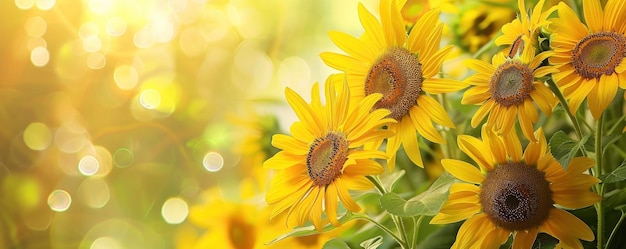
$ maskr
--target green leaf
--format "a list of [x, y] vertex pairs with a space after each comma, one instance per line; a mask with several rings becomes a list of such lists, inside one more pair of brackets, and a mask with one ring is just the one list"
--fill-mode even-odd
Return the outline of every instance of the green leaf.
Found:
[[586, 142], [590, 135], [588, 134], [583, 137], [580, 141], [576, 141], [572, 140], [569, 136], [562, 131], [557, 131], [550, 139], [549, 144], [552, 154], [557, 161], [561, 164], [564, 169], [567, 169], [570, 161], [579, 152], [581, 148]]
[[381, 245], [383, 244], [383, 237], [379, 235], [373, 238], [364, 241], [359, 245], [365, 249], [376, 249]]
[[423, 215], [432, 216], [437, 214], [443, 204], [447, 199], [450, 185], [457, 181], [455, 178], [449, 174], [445, 173], [438, 178], [431, 186], [429, 189], [407, 201], [402, 198], [395, 193], [392, 192], [383, 194], [380, 199], [381, 207], [392, 214], [403, 217], [409, 217]]
[[[294, 228], [293, 230], [278, 237], [265, 244], [270, 244], [275, 243], [289, 237], [296, 237], [307, 236], [321, 233], [329, 231], [337, 228], [331, 224], [327, 224], [323, 227], [322, 231], [318, 231], [313, 225]], [[338, 220], [342, 224], [343, 224], [351, 220], [359, 218], [360, 217], [348, 211], [345, 215]]]
[[350, 249], [350, 248], [343, 240], [336, 238], [334, 238], [326, 242], [322, 248], [325, 249]]
[[397, 170], [381, 178], [381, 182], [383, 186], [386, 189], [392, 191], [399, 179], [405, 174], [405, 170]]
[[612, 183], [621, 181], [626, 180], [626, 160], [625, 160], [616, 169], [609, 173], [600, 177], [601, 180], [605, 183]]

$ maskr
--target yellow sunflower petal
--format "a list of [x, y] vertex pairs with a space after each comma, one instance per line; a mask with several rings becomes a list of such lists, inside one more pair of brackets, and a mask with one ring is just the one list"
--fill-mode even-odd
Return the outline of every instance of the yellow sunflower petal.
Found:
[[460, 149], [477, 163], [480, 168], [484, 171], [492, 171], [495, 162], [489, 147], [482, 141], [478, 139], [471, 136], [465, 135], [459, 135], [457, 139], [458, 144]]
[[496, 69], [493, 65], [481, 60], [473, 59], [468, 59], [463, 62], [463, 64], [479, 73], [483, 73], [486, 74], [491, 75]]
[[587, 24], [589, 28], [590, 32], [595, 32], [602, 31], [604, 21], [604, 17], [602, 9], [600, 5], [600, 1], [596, 0], [583, 0], [583, 13]]
[[404, 117], [399, 124], [399, 129], [401, 130], [398, 135], [403, 145], [405, 151], [407, 155], [412, 162], [418, 166], [423, 168], [424, 166], [419, 148], [418, 141], [417, 143], [418, 137], [417, 139], [416, 129], [414, 125], [409, 117]]
[[431, 141], [436, 143], [445, 144], [445, 141], [441, 135], [437, 131], [433, 125], [430, 117], [426, 113], [422, 113], [420, 109], [414, 106], [408, 111], [410, 112], [409, 116], [412, 121], [414, 126], [417, 130], [421, 136]]
[[494, 227], [494, 229], [489, 232], [485, 234], [485, 237], [483, 241], [482, 240], [481, 248], [498, 248], [498, 247], [506, 242], [510, 234], [510, 231], [503, 229], [505, 228], [498, 227]]
[[421, 50], [425, 45], [425, 39], [423, 39], [424, 32], [428, 32], [425, 30], [429, 30], [436, 26], [436, 24], [438, 21], [439, 11], [434, 9], [428, 11], [420, 18], [412, 29], [410, 33], [408, 38], [407, 45], [408, 50], [413, 52]]
[[512, 247], [514, 249], [522, 249], [531, 248], [537, 236], [537, 228], [531, 228], [527, 230], [520, 230], [516, 231], [513, 242]]
[[325, 64], [335, 69], [347, 72], [360, 71], [368, 72], [368, 65], [361, 61], [353, 57], [347, 55], [339, 54], [331, 52], [324, 52], [320, 54], [321, 59], [323, 60]]
[[393, 131], [396, 135], [388, 138], [387, 140], [386, 151], [386, 155], [389, 157], [387, 161], [388, 166], [391, 171], [394, 169], [395, 165], [395, 159], [396, 153], [399, 148], [401, 143], [400, 134], [399, 124], [395, 123], [396, 124], [390, 124], [387, 129]]
[[320, 137], [322, 134], [323, 125], [317, 116], [315, 111], [301, 97], [295, 92], [289, 88], [286, 88], [285, 93], [287, 101], [294, 111], [300, 120], [304, 121], [303, 122], [312, 133], [314, 135]]
[[420, 58], [420, 62], [422, 63], [422, 73], [423, 77], [428, 78], [434, 77], [439, 71], [444, 60], [452, 49], [453, 48], [452, 44], [447, 46], [445, 46], [439, 50], [432, 56], [424, 58]]
[[325, 210], [328, 218], [331, 224], [335, 226], [339, 226], [341, 225], [337, 219], [338, 199], [336, 186], [333, 184], [329, 184], [326, 188], [325, 193], [325, 197], [324, 201], [325, 205]]
[[425, 113], [435, 122], [442, 125], [450, 128], [454, 128], [455, 126], [451, 119], [448, 116], [446, 111], [436, 100], [431, 97], [427, 95], [423, 95], [419, 97], [418, 102], [417, 108], [421, 109], [420, 113]]
[[614, 31], [619, 28], [618, 23], [624, 20], [624, 9], [626, 5], [626, 1], [614, 0], [609, 0], [606, 4], [604, 11], [605, 11], [605, 18], [604, 23], [603, 30]]
[[333, 43], [342, 50], [346, 52], [351, 56], [360, 61], [373, 61], [375, 58], [375, 52], [371, 50], [371, 46], [366, 45], [360, 40], [347, 34], [340, 32], [333, 32], [329, 32], [329, 36]]
[[365, 31], [365, 34], [368, 34], [370, 39], [372, 39], [373, 45], [377, 48], [384, 48], [386, 43], [385, 43], [383, 30], [378, 20], [366, 9], [362, 3], [358, 3], [358, 12], [361, 23]]
[[455, 92], [467, 87], [469, 85], [464, 82], [446, 78], [426, 78], [422, 83], [422, 90], [428, 93], [433, 94], [437, 94]]
[[309, 143], [316, 139], [316, 138], [307, 128], [302, 122], [294, 122], [290, 128], [291, 133], [294, 138], [306, 143]]
[[581, 83], [577, 85], [575, 91], [570, 95], [569, 96], [568, 105], [569, 103], [569, 108], [571, 113], [576, 113], [576, 112], [585, 98], [589, 95], [592, 90], [596, 85], [597, 84], [595, 79], [590, 79], [592, 80], [585, 80], [581, 81]]
[[478, 110], [474, 114], [472, 117], [471, 122], [471, 126], [474, 128], [478, 127], [478, 126], [485, 118], [491, 111], [495, 105], [495, 101], [491, 100], [488, 100], [484, 105], [480, 106]]
[[[508, 134], [502, 137], [504, 145], [506, 149], [506, 154], [510, 157], [512, 161], [516, 162], [520, 162], [522, 158], [522, 147], [518, 136], [516, 132], [514, 131], [513, 131]], [[534, 134], [531, 138], [535, 139]]]
[[[569, 36], [580, 38], [586, 37], [589, 33], [587, 29], [580, 21], [576, 13], [568, 6], [565, 3], [561, 2], [558, 5], [558, 9], [559, 19], [567, 25], [568, 25], [567, 34]], [[556, 21], [553, 21], [554, 25]], [[581, 39], [576, 39], [579, 40]]]
[[481, 208], [480, 204], [476, 203], [473, 204], [469, 203], [464, 203], [464, 205], [456, 205], [457, 209], [455, 206], [449, 206], [451, 205], [446, 206], [447, 202], [442, 207], [439, 213], [433, 217], [429, 224], [445, 224], [452, 223], [467, 219], [471, 217], [480, 212]]
[[483, 239], [485, 234], [493, 229], [494, 225], [484, 213], [481, 213], [470, 218], [466, 221], [464, 223], [459, 229], [455, 243], [453, 244], [453, 248], [465, 248], [478, 247]]
[[549, 217], [539, 228], [539, 232], [545, 232], [558, 239], [561, 243], [573, 248], [582, 248], [582, 244], [580, 243], [579, 239], [590, 241], [594, 240], [594, 235], [590, 228], [582, 221], [575, 216], [566, 211], [556, 208], [550, 209]]
[[571, 159], [567, 167], [567, 172], [574, 174], [582, 174], [582, 173], [595, 165], [595, 161], [593, 159], [586, 157], [576, 157]]
[[458, 160], [452, 159], [442, 159], [441, 163], [445, 170], [457, 178], [464, 181], [472, 183], [480, 184], [485, 178], [483, 174], [481, 173], [479, 169], [469, 163]]
[[595, 120], [599, 119], [602, 113], [609, 105], [613, 100], [617, 92], [618, 86], [618, 76], [614, 73], [610, 75], [605, 75], [601, 76], [598, 85], [592, 89], [588, 97], [588, 103], [592, 114]]
[[576, 209], [586, 207], [592, 205], [597, 202], [603, 198], [592, 192], [587, 190], [573, 189], [567, 189], [559, 190], [551, 188], [553, 194], [552, 198], [554, 202], [565, 207], [570, 208]]
[[520, 127], [525, 137], [532, 141], [535, 141], [533, 123], [532, 119], [532, 115], [538, 116], [537, 113], [532, 104], [531, 101], [525, 101], [522, 107], [524, 109], [518, 112], [518, 116]]
[[[315, 201], [312, 204], [311, 211], [310, 209], [309, 215], [309, 219], [311, 220], [318, 231], [322, 231], [323, 227], [322, 220], [321, 221], [322, 211], [322, 204], [324, 200], [324, 190], [320, 189], [316, 195]], [[332, 212], [336, 212], [333, 210], [327, 210], [326, 213]]]
[[[475, 86], [466, 90], [463, 94], [463, 96], [461, 102], [463, 105], [474, 104], [482, 104], [490, 98], [491, 98], [491, 94], [488, 87], [476, 86]], [[480, 120], [482, 121], [483, 116]]]
[[303, 155], [307, 154], [309, 149], [307, 144], [290, 136], [282, 134], [276, 134], [272, 136], [272, 140], [271, 142], [273, 146], [279, 149], [284, 150], [293, 155]]
[[344, 174], [357, 175], [375, 175], [380, 174], [384, 172], [384, 168], [377, 162], [373, 160], [357, 160], [357, 163], [353, 165], [348, 166], [344, 168]]
[[353, 199], [350, 195], [346, 186], [341, 178], [342, 177], [338, 178], [332, 183], [330, 184], [335, 184], [339, 198], [346, 208], [347, 209], [353, 212], [357, 212], [361, 209], [360, 207]]
[[301, 164], [305, 163], [306, 158], [300, 155], [293, 155], [288, 153], [284, 151], [280, 151], [270, 158], [263, 163], [263, 167], [267, 169], [284, 169], [290, 167], [291, 167], [297, 164]]
[[369, 190], [373, 188], [374, 186], [372, 182], [368, 180], [365, 176], [361, 175], [351, 175], [345, 174], [341, 176], [342, 180], [342, 181], [348, 189], [353, 190]]

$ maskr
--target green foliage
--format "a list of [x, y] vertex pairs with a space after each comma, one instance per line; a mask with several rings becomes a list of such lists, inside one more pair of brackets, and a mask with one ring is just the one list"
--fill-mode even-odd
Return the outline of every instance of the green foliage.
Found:
[[550, 138], [549, 142], [549, 146], [552, 154], [557, 161], [561, 164], [564, 169], [568, 169], [567, 168], [571, 159], [577, 155], [580, 150], [585, 144], [590, 136], [591, 135], [585, 135], [580, 141], [576, 141], [572, 139], [566, 134], [562, 131], [558, 131]]
[[609, 173], [600, 177], [601, 180], [605, 183], [613, 183], [621, 181], [626, 180], [626, 160], [624, 160], [616, 169]]
[[454, 177], [446, 173], [441, 175], [431, 186], [428, 190], [408, 200], [405, 200], [395, 193], [386, 193], [380, 197], [380, 201], [382, 208], [392, 214], [402, 217], [409, 217], [423, 215], [432, 216], [436, 214], [447, 199], [450, 185], [457, 181]]
[[322, 248], [325, 249], [350, 249], [350, 248], [347, 243], [342, 240], [338, 238], [334, 238], [326, 242]]

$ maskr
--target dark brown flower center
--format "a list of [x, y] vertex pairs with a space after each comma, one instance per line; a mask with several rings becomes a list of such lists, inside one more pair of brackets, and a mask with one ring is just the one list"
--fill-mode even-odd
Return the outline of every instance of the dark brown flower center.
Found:
[[505, 164], [496, 166], [494, 170], [488, 173], [482, 184], [482, 190], [480, 194], [480, 201], [484, 212], [491, 220], [495, 224], [506, 229], [513, 230], [523, 230], [539, 226], [548, 216], [550, 209], [553, 208], [552, 193], [549, 187], [550, 183], [545, 178], [545, 173], [539, 171], [536, 167], [527, 165], [523, 163], [510, 162]]
[[325, 186], [329, 184], [342, 173], [341, 171], [348, 155], [348, 142], [343, 134], [335, 132], [329, 132], [325, 137], [315, 139], [310, 147], [307, 157], [306, 162], [308, 173], [310, 177], [317, 186]]
[[412, 106], [417, 104], [417, 99], [421, 93], [422, 77], [421, 65], [417, 59], [411, 52], [404, 48], [399, 47], [395, 47], [387, 50], [383, 55], [370, 69], [365, 81], [365, 95], [369, 95], [373, 93], [380, 93], [384, 96], [374, 105], [374, 108], [384, 108], [391, 111], [390, 117], [400, 121], [409, 111]]
[[508, 60], [500, 65], [496, 70], [492, 76], [490, 84], [490, 90], [492, 98], [499, 104], [503, 106], [509, 106], [521, 104], [524, 100], [530, 96], [530, 93], [533, 89], [533, 83], [534, 77], [532, 71], [528, 66], [516, 60]]
[[229, 220], [228, 229], [228, 235], [231, 243], [234, 248], [239, 249], [250, 249], [254, 248], [256, 238], [256, 234], [253, 225], [243, 220], [239, 217], [234, 216]]
[[580, 75], [588, 79], [594, 78], [598, 78], [604, 74], [607, 75], [614, 73], [614, 69], [618, 66], [626, 55], [626, 39], [623, 35], [613, 32], [603, 32], [592, 33], [578, 42], [572, 51], [572, 64], [576, 72]]

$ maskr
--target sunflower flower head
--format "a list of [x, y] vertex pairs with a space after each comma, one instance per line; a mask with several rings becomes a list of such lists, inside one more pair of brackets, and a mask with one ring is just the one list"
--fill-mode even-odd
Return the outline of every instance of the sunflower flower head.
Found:
[[[530, 46], [536, 51], [541, 51], [540, 44], [547, 39], [540, 36], [541, 29], [550, 23], [548, 16], [557, 9], [551, 7], [548, 11], [543, 11], [544, 4], [545, 0], [540, 0], [535, 6], [529, 14], [524, 4], [525, 0], [518, 0], [518, 9], [520, 12], [517, 18], [506, 24], [501, 28], [503, 34], [495, 39], [495, 44], [499, 46], [506, 45], [508, 50], [515, 51], [518, 46]], [[527, 37], [524, 39], [521, 37]]]
[[626, 35], [626, 8], [623, 0], [608, 0], [603, 9], [599, 0], [583, 0], [583, 12], [585, 23], [581, 21], [573, 10], [564, 3], [559, 3], [558, 8], [559, 17], [552, 20], [551, 28], [553, 32], [551, 38], [551, 45], [555, 53], [549, 60], [551, 64], [555, 65], [560, 70], [553, 77], [569, 103], [569, 110], [572, 114], [577, 111], [585, 97], [594, 120], [598, 120], [617, 94], [618, 87], [626, 90]]
[[599, 182], [598, 178], [583, 173], [594, 165], [594, 161], [586, 157], [574, 157], [565, 169], [552, 156], [547, 147], [547, 143], [541, 128], [535, 133], [536, 142], [530, 142], [524, 151], [515, 132], [500, 137], [488, 129], [482, 128], [483, 140], [462, 134], [458, 138], [458, 145], [479, 167], [460, 160], [448, 159], [442, 160], [442, 164], [448, 172], [464, 182], [452, 184], [450, 194], [440, 211], [432, 220], [431, 224], [444, 224], [465, 220], [458, 233], [453, 248], [466, 248], [472, 245], [477, 245], [481, 248], [497, 248], [508, 240], [509, 236], [513, 235], [513, 248], [530, 248], [539, 232], [543, 232], [551, 235], [560, 241], [561, 246], [569, 248], [582, 248], [581, 240], [591, 241], [595, 238], [592, 230], [582, 221], [572, 214], [555, 206], [576, 209], [590, 206], [602, 198], [590, 191], [590, 187]]
[[492, 42], [500, 30], [501, 27], [515, 18], [515, 13], [512, 8], [502, 6], [502, 3], [496, 4], [485, 3], [481, 1], [470, 1], [461, 8], [460, 13], [456, 15], [456, 19], [452, 20], [453, 39], [455, 44], [468, 53], [473, 54], [480, 50], [484, 46]]
[[[362, 99], [375, 94], [383, 94], [373, 107], [391, 110], [389, 116], [398, 122], [387, 125], [387, 129], [397, 134], [387, 139], [386, 152], [388, 156], [387, 162], [390, 169], [394, 168], [397, 151], [402, 144], [412, 162], [423, 168], [422, 158], [418, 146], [418, 134], [431, 141], [438, 143], [446, 143], [435, 127], [435, 123], [444, 127], [454, 128], [455, 126], [443, 108], [436, 100], [425, 93], [435, 94], [458, 91], [467, 85], [451, 79], [435, 78], [444, 60], [452, 48], [450, 45], [438, 50], [444, 25], [438, 21], [439, 9], [428, 10], [419, 18], [407, 36], [399, 5], [393, 0], [381, 0], [380, 5], [380, 21], [360, 3], [358, 9], [360, 20], [365, 32], [359, 39], [341, 32], [331, 32], [330, 37], [335, 44], [347, 53], [347, 55], [327, 52], [321, 54], [323, 61], [330, 66], [346, 73], [352, 97], [356, 99]], [[383, 140], [377, 142], [379, 146]]]
[[348, 211], [358, 212], [360, 208], [350, 195], [348, 190], [370, 190], [373, 186], [366, 176], [384, 173], [382, 166], [372, 159], [378, 158], [382, 159], [386, 158], [385, 154], [377, 150], [364, 148], [364, 144], [389, 137], [392, 133], [387, 130], [381, 130], [380, 127], [396, 121], [387, 117], [391, 112], [383, 108], [371, 111], [376, 102], [381, 98], [381, 94], [372, 94], [356, 102], [351, 102], [348, 86], [335, 87], [330, 76], [325, 85], [325, 93], [326, 105], [322, 104], [318, 84], [313, 85], [311, 103], [305, 102], [303, 98], [290, 89], [286, 88], [286, 98], [300, 120], [291, 126], [291, 135], [276, 134], [272, 138], [272, 145], [281, 151], [263, 163], [264, 167], [278, 170], [272, 181], [266, 197], [268, 204], [273, 205], [272, 218], [287, 211], [286, 226], [302, 225], [310, 219], [317, 229], [323, 228], [322, 211], [326, 212], [329, 222], [336, 226], [340, 225], [337, 218], [338, 198]]
[[[521, 53], [511, 58], [503, 53], [495, 54], [490, 64], [480, 60], [470, 59], [465, 62], [467, 66], [477, 72], [464, 81], [473, 86], [463, 94], [462, 104], [481, 105], [471, 120], [471, 126], [476, 127], [488, 116], [486, 123], [487, 127], [501, 134], [509, 133], [514, 126], [514, 121], [518, 120], [523, 133], [529, 140], [534, 140], [533, 125], [538, 119], [538, 114], [535, 105], [546, 115], [550, 115], [557, 101], [550, 90], [543, 84], [543, 78], [547, 75], [556, 71], [552, 66], [541, 66], [542, 61], [549, 57], [553, 53], [549, 51], [543, 52], [535, 56], [533, 48], [525, 47]], [[529, 40], [525, 36], [523, 40]]]

